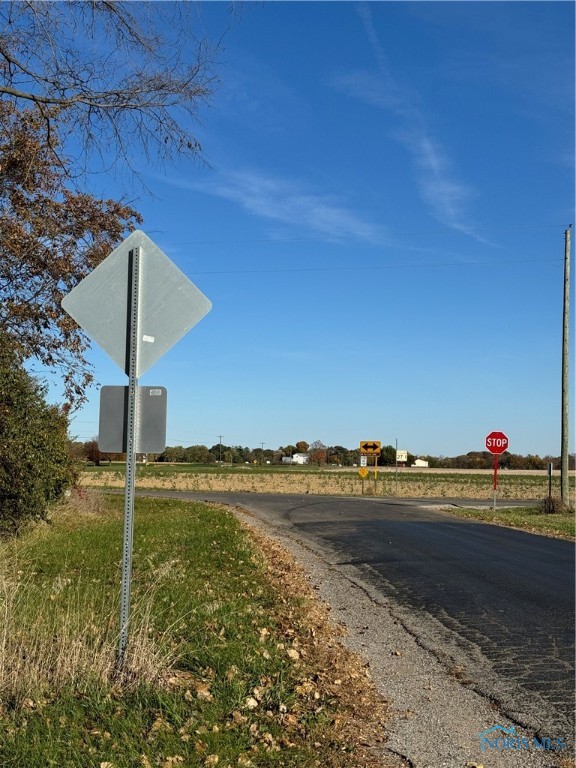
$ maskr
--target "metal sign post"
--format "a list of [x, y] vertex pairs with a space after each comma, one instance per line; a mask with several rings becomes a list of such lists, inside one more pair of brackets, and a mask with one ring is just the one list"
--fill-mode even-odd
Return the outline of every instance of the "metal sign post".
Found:
[[137, 389], [138, 385], [139, 315], [140, 271], [141, 248], [136, 246], [129, 253], [129, 277], [130, 293], [128, 319], [129, 325], [127, 335], [127, 368], [129, 378], [125, 428], [127, 439], [124, 521], [120, 616], [120, 631], [118, 653], [118, 664], [120, 668], [124, 663], [125, 655], [128, 639], [128, 625], [129, 621], [133, 542], [135, 482], [136, 468], [136, 446], [138, 435], [138, 406]]
[[498, 483], [498, 457], [497, 453], [494, 457], [493, 482], [493, 510], [496, 511], [496, 503]]
[[361, 479], [361, 494], [363, 497], [364, 493], [364, 482], [369, 473], [369, 471], [365, 465], [363, 465], [360, 469], [358, 473]]

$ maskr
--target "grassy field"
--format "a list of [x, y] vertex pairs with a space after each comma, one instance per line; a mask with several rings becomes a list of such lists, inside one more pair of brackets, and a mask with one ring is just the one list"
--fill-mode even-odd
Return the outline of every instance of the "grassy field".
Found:
[[115, 669], [122, 532], [122, 498], [103, 498], [92, 492], [80, 492], [66, 511], [57, 514], [51, 524], [35, 528], [17, 540], [0, 543], [0, 766], [14, 768], [133, 768], [273, 766], [337, 768], [379, 765], [358, 743], [382, 740], [386, 708], [369, 683], [362, 662], [342, 648], [322, 609], [312, 600], [305, 579], [281, 551], [266, 539], [256, 540], [222, 507], [155, 499], [137, 499], [134, 547], [134, 571], [129, 651], [125, 668]]
[[[236, 491], [260, 493], [306, 493], [324, 495], [361, 495], [394, 496], [408, 498], [456, 498], [490, 500], [493, 494], [491, 471], [481, 472], [463, 472], [420, 471], [405, 468], [396, 475], [392, 468], [379, 470], [375, 479], [373, 469], [363, 482], [356, 469], [319, 469], [311, 467], [263, 467], [259, 466], [217, 467], [212, 466], [147, 464], [138, 466], [137, 482], [140, 488], [211, 491]], [[548, 492], [548, 479], [545, 473], [500, 471], [498, 497], [502, 500], [532, 500], [544, 498]], [[124, 487], [124, 465], [87, 467], [82, 474], [82, 484], [93, 487]], [[553, 494], [559, 494], [559, 476], [553, 477]]]
[[538, 507], [531, 506], [502, 508], [497, 507], [495, 511], [491, 508], [479, 509], [471, 509], [452, 507], [446, 509], [449, 513], [468, 518], [480, 520], [499, 525], [521, 529], [536, 533], [569, 539], [574, 539], [576, 532], [576, 521], [574, 515], [570, 513], [554, 514], [543, 514]]

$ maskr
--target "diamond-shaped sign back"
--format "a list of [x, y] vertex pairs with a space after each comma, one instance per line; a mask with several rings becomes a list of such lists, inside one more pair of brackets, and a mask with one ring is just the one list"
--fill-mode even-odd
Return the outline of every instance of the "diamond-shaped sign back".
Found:
[[101, 346], [114, 361], [128, 374], [127, 349], [129, 328], [130, 252], [135, 247], [141, 248], [139, 288], [138, 355], [136, 374], [138, 378], [210, 311], [212, 304], [207, 298], [142, 231], [136, 230], [62, 300], [62, 306], [88, 335]]

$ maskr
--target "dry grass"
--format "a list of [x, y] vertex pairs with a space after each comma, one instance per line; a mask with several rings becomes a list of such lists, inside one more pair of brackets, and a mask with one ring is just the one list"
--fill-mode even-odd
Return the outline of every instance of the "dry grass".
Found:
[[346, 648], [341, 639], [346, 631], [331, 620], [328, 607], [318, 599], [303, 568], [296, 563], [294, 557], [273, 540], [257, 529], [243, 523], [242, 526], [261, 554], [270, 581], [275, 584], [284, 597], [280, 612], [283, 617], [281, 628], [287, 645], [302, 660], [295, 663], [301, 672], [296, 688], [302, 706], [313, 706], [316, 701], [330, 702], [337, 712], [333, 722], [343, 746], [353, 743], [356, 765], [366, 768], [382, 768], [385, 751], [386, 732], [389, 715], [388, 703], [377, 690], [371, 678], [367, 663], [359, 656]]
[[154, 597], [151, 593], [140, 597], [133, 606], [131, 617], [131, 642], [121, 673], [117, 668], [116, 661], [118, 642], [118, 610], [110, 608], [104, 596], [86, 605], [84, 591], [72, 585], [70, 579], [56, 578], [41, 588], [21, 567], [14, 576], [9, 562], [4, 562], [0, 580], [0, 700], [16, 704], [70, 688], [81, 692], [92, 686], [119, 685], [124, 688], [143, 683], [155, 684], [165, 677], [174, 660], [169, 650], [155, 639], [151, 641], [152, 631], [151, 613]]
[[[156, 590], [161, 586], [161, 579], [145, 593], [137, 596], [132, 605], [130, 621], [131, 642], [121, 671], [117, 665], [119, 607], [118, 600], [110, 600], [109, 590], [105, 584], [83, 583], [80, 576], [57, 575], [51, 578], [39, 578], [33, 560], [27, 561], [25, 544], [5, 542], [0, 556], [0, 700], [13, 706], [67, 689], [82, 691], [94, 686], [101, 687], [119, 686], [124, 689], [141, 684], [157, 684], [169, 674], [174, 658], [167, 645], [153, 633], [152, 614]], [[57, 511], [60, 521], [67, 520], [73, 527], [83, 518], [102, 517], [110, 513], [101, 494], [79, 488]], [[29, 548], [50, 537], [50, 526], [40, 525], [26, 534]]]

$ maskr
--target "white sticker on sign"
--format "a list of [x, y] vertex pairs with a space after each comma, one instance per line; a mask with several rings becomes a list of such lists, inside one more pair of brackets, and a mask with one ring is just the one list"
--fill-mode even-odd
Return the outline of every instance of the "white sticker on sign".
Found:
[[162, 394], [162, 390], [160, 389], [150, 389], [149, 391], [149, 395], [152, 396], [161, 396]]
[[144, 342], [154, 343], [155, 340], [155, 336], [143, 335], [143, 337], [142, 337]]

